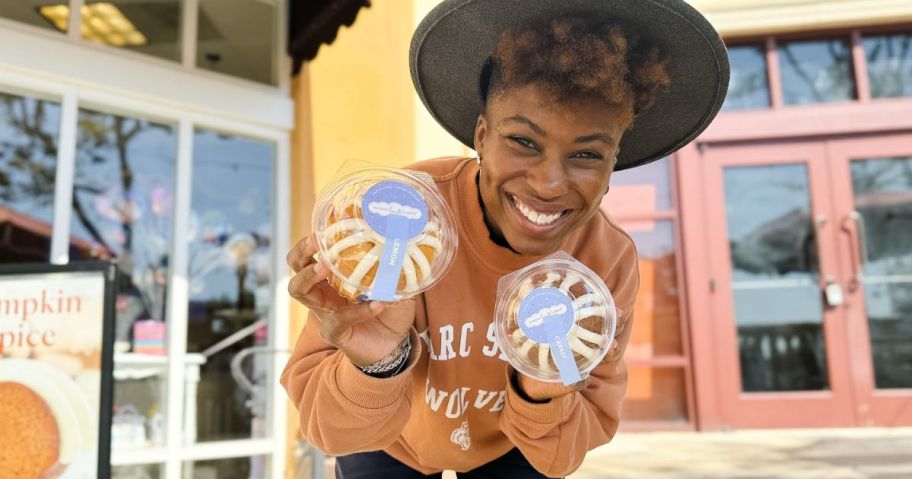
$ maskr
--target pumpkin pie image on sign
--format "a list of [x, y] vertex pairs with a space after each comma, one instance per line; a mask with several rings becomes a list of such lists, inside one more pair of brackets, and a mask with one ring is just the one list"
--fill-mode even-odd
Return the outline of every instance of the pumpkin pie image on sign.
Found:
[[17, 478], [42, 478], [59, 460], [59, 432], [56, 421], [48, 405], [39, 395], [29, 388], [18, 382], [0, 382], [0, 395], [3, 399], [3, 406], [0, 410], [0, 462], [0, 477]]
[[44, 479], [57, 478], [64, 479], [93, 477], [97, 452], [95, 442], [97, 423], [90, 409], [88, 400], [72, 378], [44, 363], [29, 359], [5, 359], [0, 359], [0, 396], [2, 403], [0, 410], [0, 479]]

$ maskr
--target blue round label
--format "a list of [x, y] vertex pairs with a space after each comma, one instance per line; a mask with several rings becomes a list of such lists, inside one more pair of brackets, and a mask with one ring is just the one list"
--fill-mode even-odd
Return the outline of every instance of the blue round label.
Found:
[[556, 337], [566, 337], [573, 325], [574, 315], [572, 303], [569, 297], [558, 288], [550, 287], [542, 287], [532, 290], [520, 303], [518, 321], [520, 327], [528, 337], [539, 343], [552, 343]]
[[428, 207], [423, 197], [414, 188], [396, 181], [389, 180], [379, 182], [368, 189], [362, 200], [362, 212], [365, 220], [372, 229], [385, 237], [400, 236], [401, 231], [390, 231], [390, 224], [402, 225], [407, 224], [404, 239], [409, 239], [418, 235], [423, 231], [428, 219]]

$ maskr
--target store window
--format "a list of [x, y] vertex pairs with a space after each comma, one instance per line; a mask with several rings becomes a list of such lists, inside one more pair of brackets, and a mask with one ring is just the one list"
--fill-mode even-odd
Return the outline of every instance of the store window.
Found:
[[202, 461], [198, 461], [185, 463], [184, 468], [185, 471], [191, 471], [191, 475], [185, 475], [186, 478], [236, 479], [256, 479], [265, 478], [265, 467], [267, 458], [263, 456], [255, 456], [248, 458], [236, 458]]
[[851, 50], [847, 39], [784, 41], [779, 43], [778, 52], [784, 103], [790, 105], [818, 104], [853, 100], [856, 96], [854, 78], [852, 71]]
[[60, 104], [54, 101], [28, 96], [0, 93], [0, 263], [21, 262], [45, 262], [49, 261], [53, 223], [54, 196], [60, 116]]
[[[0, 18], [4, 18], [27, 24], [36, 27], [49, 30], [54, 30], [66, 32], [66, 19], [61, 22], [56, 18], [65, 18], [68, 13], [68, 8], [63, 1], [57, 3], [63, 4], [56, 8], [50, 8], [55, 6], [44, 0], [18, 0], [14, 1], [6, 1], [0, 2]], [[42, 15], [40, 9], [44, 8], [47, 15]]]
[[670, 367], [658, 367], [631, 365], [629, 369], [629, 381], [622, 411], [622, 421], [639, 421], [688, 422], [686, 375], [684, 368]]
[[864, 48], [872, 98], [886, 98], [908, 96], [912, 96], [912, 34], [896, 34], [888, 35], [866, 36], [862, 38], [862, 44]]
[[[187, 345], [188, 352], [201, 354], [207, 359], [202, 367], [198, 396], [197, 441], [204, 441], [264, 437], [266, 421], [267, 367], [272, 353], [265, 348], [274, 274], [272, 267], [275, 208], [273, 199], [276, 150], [270, 143], [198, 129], [194, 136], [192, 204], [189, 237], [189, 297]], [[242, 375], [254, 386], [249, 389], [242, 387], [238, 375]]]
[[[279, 47], [277, 32], [284, 0], [84, 0], [78, 14], [80, 25], [79, 37], [84, 41], [143, 54], [183, 64], [187, 67], [212, 71], [269, 85], [277, 85], [279, 80], [278, 66], [282, 51]], [[0, 16], [39, 28], [67, 33], [70, 20], [70, 0], [17, 0], [0, 2]], [[189, 30], [183, 29], [184, 2], [190, 2], [190, 8], [196, 7], [196, 24]], [[182, 58], [185, 42], [192, 58]], [[186, 31], [193, 38], [185, 38], [181, 34]]]
[[98, 44], [121, 48], [174, 61], [180, 61], [181, 0], [148, 0], [144, 1], [124, 0], [87, 0], [81, 10], [82, 18], [81, 37], [85, 40]]
[[198, 68], [215, 71], [267, 84], [276, 84], [277, 80], [275, 59], [276, 55], [275, 32], [278, 10], [276, 1], [238, 0], [199, 0], [198, 39], [196, 53], [196, 63]]
[[635, 309], [636, 325], [629, 344], [630, 353], [645, 358], [657, 356], [682, 355], [683, 351], [679, 305], [680, 301], [677, 280], [677, 263], [673, 221], [668, 220], [654, 220], [650, 221], [626, 222], [625, 227], [637, 246], [639, 260], [640, 288]]
[[175, 177], [176, 134], [172, 126], [135, 117], [124, 116], [80, 108], [78, 119], [76, 153], [70, 232], [72, 244], [84, 245], [71, 251], [70, 261], [116, 258], [119, 271], [116, 305], [115, 347], [116, 357], [112, 438], [112, 448], [162, 446], [164, 439], [164, 399], [166, 379], [165, 340], [165, 304], [173, 221], [173, 193]]
[[604, 209], [616, 217], [649, 214], [672, 208], [672, 198], [670, 186], [670, 175], [669, 162], [666, 158], [631, 169], [614, 173], [611, 178], [609, 191], [603, 202]]
[[611, 177], [611, 188], [602, 203], [602, 208], [611, 215], [632, 238], [637, 248], [640, 285], [634, 308], [634, 328], [624, 356], [630, 366], [628, 393], [624, 403], [623, 420], [631, 422], [690, 422], [687, 388], [687, 351], [684, 342], [684, 326], [680, 309], [680, 293], [678, 285], [678, 258], [676, 241], [677, 215], [673, 187], [672, 161], [667, 158], [633, 169], [617, 172]]
[[770, 94], [768, 82], [767, 67], [765, 49], [763, 45], [748, 45], [728, 47], [730, 67], [730, 80], [727, 95], [721, 110], [728, 111], [766, 108], [770, 106]]
[[111, 479], [155, 479], [163, 477], [163, 467], [156, 464], [146, 464], [142, 465], [134, 465], [114, 466], [111, 470]]
[[[219, 24], [204, 14], [190, 25], [181, 16], [192, 7], [212, 13], [231, 3], [194, 0], [81, 0], [79, 13], [86, 28], [96, 27], [94, 39], [89, 30], [58, 35], [70, 25], [70, 11], [37, 8], [70, 5], [66, 0], [0, 2], [0, 30], [30, 52], [0, 62], [0, 262], [74, 262], [115, 259], [118, 269], [112, 375], [111, 478], [265, 477], [271, 465], [285, 466], [284, 435], [285, 398], [276, 381], [287, 341], [287, 302], [279, 301], [285, 271], [278, 268], [280, 252], [288, 249], [288, 234], [276, 235], [287, 221], [286, 182], [275, 179], [287, 166], [293, 102], [281, 91], [248, 81], [226, 81], [226, 76], [199, 72], [196, 63], [197, 26], [200, 38], [219, 39], [243, 32], [252, 8], [224, 12]], [[40, 64], [54, 65], [60, 52], [73, 55], [72, 61], [114, 73], [123, 66], [149, 80], [128, 85], [103, 72], [43, 70]], [[272, 51], [256, 50], [255, 57], [278, 54], [279, 38], [272, 39], [283, 12], [284, 0], [243, 2], [268, 5], [269, 31], [257, 30]], [[147, 39], [146, 45], [115, 45], [129, 35], [103, 37], [106, 26], [125, 25], [126, 20]], [[251, 69], [276, 68], [275, 60], [257, 58]], [[186, 91], [205, 91], [225, 100], [217, 104]], [[86, 12], [112, 13], [114, 7], [121, 15], [92, 21]], [[240, 111], [238, 101], [268, 106]], [[260, 72], [272, 83], [275, 72]], [[30, 6], [17, 11], [11, 4]]]

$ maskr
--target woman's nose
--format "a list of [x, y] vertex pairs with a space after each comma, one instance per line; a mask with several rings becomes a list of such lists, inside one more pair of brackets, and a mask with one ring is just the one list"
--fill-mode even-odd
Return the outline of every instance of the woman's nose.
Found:
[[539, 162], [528, 170], [526, 177], [528, 183], [535, 193], [543, 200], [548, 200], [560, 197], [567, 193], [569, 189], [569, 179], [562, 159], [548, 157]]

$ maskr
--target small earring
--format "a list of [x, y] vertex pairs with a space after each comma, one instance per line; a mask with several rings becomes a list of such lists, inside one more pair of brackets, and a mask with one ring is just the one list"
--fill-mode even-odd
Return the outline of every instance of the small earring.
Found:
[[480, 155], [478, 156], [475, 158], [477, 164], [480, 168], [482, 165], [482, 159]]

